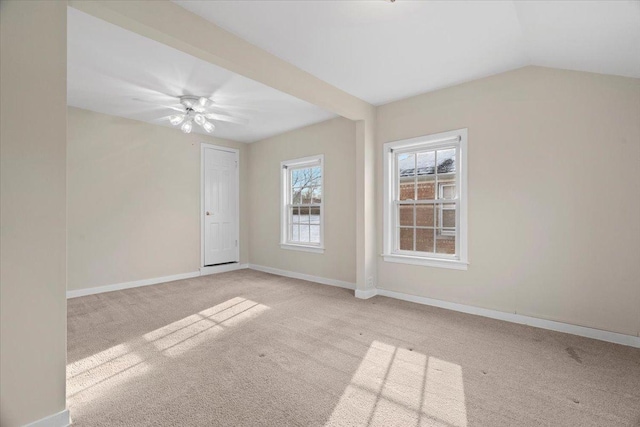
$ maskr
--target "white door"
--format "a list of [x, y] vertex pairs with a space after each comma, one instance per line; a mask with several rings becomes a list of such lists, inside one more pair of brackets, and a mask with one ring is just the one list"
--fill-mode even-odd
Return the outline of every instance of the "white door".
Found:
[[203, 199], [204, 265], [206, 266], [239, 261], [238, 240], [238, 195], [239, 191], [237, 170], [238, 164], [238, 152], [232, 152], [206, 147], [203, 151], [204, 182], [203, 187], [204, 195]]

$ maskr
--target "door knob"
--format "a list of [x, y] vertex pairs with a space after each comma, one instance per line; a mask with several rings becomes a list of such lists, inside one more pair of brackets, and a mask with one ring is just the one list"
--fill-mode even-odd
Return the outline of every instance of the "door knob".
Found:
[[208, 216], [212, 214], [208, 211], [206, 211], [206, 215]]

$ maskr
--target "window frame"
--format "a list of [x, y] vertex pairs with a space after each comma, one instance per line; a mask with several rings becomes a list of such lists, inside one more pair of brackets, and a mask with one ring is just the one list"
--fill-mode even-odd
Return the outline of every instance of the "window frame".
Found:
[[[383, 261], [462, 270], [467, 270], [468, 264], [467, 189], [467, 128], [408, 139], [388, 142], [383, 145]], [[398, 164], [395, 157], [399, 154], [447, 148], [456, 147], [456, 159], [457, 163], [455, 184], [457, 188], [457, 198], [452, 200], [457, 205], [456, 214], [456, 255], [440, 254], [403, 250], [399, 250], [399, 233], [397, 226], [397, 206], [401, 202], [395, 198], [399, 187]], [[438, 185], [434, 193], [439, 196], [440, 189]], [[433, 215], [440, 215], [438, 211]]]
[[[281, 201], [280, 238], [280, 247], [283, 249], [315, 253], [324, 253], [324, 230], [325, 226], [324, 217], [324, 203], [325, 199], [324, 176], [324, 155], [320, 154], [281, 162], [281, 184], [280, 197]], [[297, 169], [302, 169], [319, 166], [321, 170], [320, 185], [322, 190], [320, 204], [312, 203], [312, 205], [319, 205], [320, 209], [320, 243], [302, 242], [297, 242], [289, 240], [289, 230], [290, 226], [289, 217], [289, 210], [292, 206], [291, 177], [291, 171]]]

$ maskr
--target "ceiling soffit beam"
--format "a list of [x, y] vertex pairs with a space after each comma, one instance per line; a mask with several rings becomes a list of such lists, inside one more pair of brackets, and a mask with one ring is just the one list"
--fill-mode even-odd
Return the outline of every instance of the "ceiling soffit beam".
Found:
[[199, 16], [169, 1], [87, 1], [69, 0], [69, 6], [126, 29], [266, 85], [352, 120], [371, 119], [375, 118], [375, 108], [370, 104], [331, 85], [221, 28]]

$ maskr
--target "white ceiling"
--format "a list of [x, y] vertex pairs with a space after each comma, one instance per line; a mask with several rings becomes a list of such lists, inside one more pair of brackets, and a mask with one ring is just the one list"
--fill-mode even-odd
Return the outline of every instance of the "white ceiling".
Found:
[[516, 2], [516, 8], [525, 39], [527, 53], [532, 63], [536, 65], [632, 77], [640, 77], [640, 0], [619, 0], [617, 1], [594, 1]]
[[[329, 119], [335, 115], [311, 104], [172, 48], [96, 18], [72, 8], [68, 8], [68, 105], [98, 112], [172, 127], [164, 117], [175, 112], [163, 106], [177, 104], [175, 97], [182, 95], [208, 96], [241, 123], [213, 121], [216, 126], [213, 136], [244, 142], [253, 142], [297, 128]], [[207, 133], [194, 124], [194, 132]]]
[[636, 77], [640, 77], [640, 2], [631, 0], [611, 1], [417, 1], [398, 0], [394, 3], [382, 1], [174, 1], [178, 4], [244, 39], [343, 90], [376, 105], [532, 64], [560, 68]]

